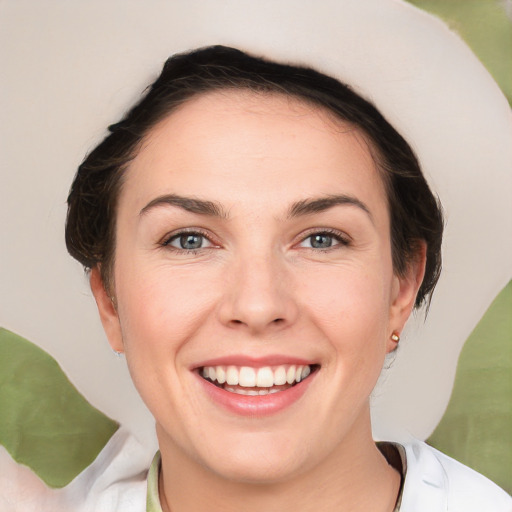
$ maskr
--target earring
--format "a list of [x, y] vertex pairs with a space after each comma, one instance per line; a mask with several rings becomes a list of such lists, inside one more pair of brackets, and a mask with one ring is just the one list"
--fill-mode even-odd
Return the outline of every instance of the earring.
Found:
[[396, 331], [392, 331], [394, 332], [391, 335], [391, 340], [397, 343], [400, 341], [400, 336]]
[[123, 352], [119, 351], [113, 350], [114, 354], [119, 358], [121, 357], [122, 353]]

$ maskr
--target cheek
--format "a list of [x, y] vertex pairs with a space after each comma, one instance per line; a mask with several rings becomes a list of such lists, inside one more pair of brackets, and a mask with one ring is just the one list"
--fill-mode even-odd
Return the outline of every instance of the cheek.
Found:
[[183, 377], [187, 370], [187, 366], [184, 362], [190, 352], [190, 340], [198, 337], [197, 333], [208, 323], [212, 306], [216, 301], [214, 295], [216, 288], [205, 274], [180, 272], [162, 266], [149, 268], [138, 265], [135, 273], [134, 266], [119, 262], [118, 275], [123, 277], [116, 287], [119, 309], [119, 315], [127, 364], [134, 384], [142, 398], [157, 420], [162, 417], [162, 411], [176, 411], [171, 416], [170, 423], [181, 429], [178, 411], [192, 407], [195, 397], [189, 396], [187, 388], [183, 387]]
[[203, 320], [214, 304], [220, 285], [215, 287], [215, 275], [177, 269], [162, 265], [145, 269], [141, 264], [135, 272], [132, 265], [119, 264], [118, 274], [124, 278], [116, 288], [123, 337], [127, 351], [141, 349], [145, 353], [157, 350], [176, 351], [202, 324]]
[[301, 282], [301, 294], [304, 305], [317, 315], [327, 325], [338, 327], [345, 324], [344, 330], [349, 328], [365, 330], [383, 323], [388, 318], [390, 305], [392, 276], [390, 272], [384, 272], [380, 266], [376, 268], [353, 265], [345, 265], [339, 267], [319, 268], [310, 276], [306, 276]]
[[350, 367], [351, 373], [361, 376], [379, 374], [386, 352], [386, 345], [389, 320], [391, 287], [391, 271], [389, 280], [382, 277], [388, 274], [378, 265], [371, 272], [353, 265], [340, 268], [320, 269], [316, 272], [314, 280], [303, 280], [302, 293], [304, 304], [304, 310], [321, 331], [323, 336], [328, 340], [341, 372]]

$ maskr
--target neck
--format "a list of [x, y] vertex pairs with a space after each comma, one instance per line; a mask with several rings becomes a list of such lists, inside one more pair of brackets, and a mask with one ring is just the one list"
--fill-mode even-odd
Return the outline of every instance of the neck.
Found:
[[162, 458], [162, 468], [159, 484], [159, 489], [163, 512], [189, 512], [207, 509], [211, 512], [229, 512], [243, 510], [247, 512], [258, 512], [268, 510], [311, 512], [321, 510], [325, 512], [354, 511], [393, 512], [400, 485], [400, 475], [387, 462], [373, 442], [368, 416], [367, 429], [357, 428], [341, 442], [329, 456], [316, 465], [283, 481], [264, 483], [247, 483], [224, 478], [188, 456], [158, 431]]

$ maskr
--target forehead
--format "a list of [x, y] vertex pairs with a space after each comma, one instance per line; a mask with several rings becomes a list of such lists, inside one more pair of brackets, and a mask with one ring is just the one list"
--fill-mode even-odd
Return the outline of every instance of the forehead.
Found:
[[352, 188], [356, 182], [379, 195], [384, 195], [383, 184], [364, 135], [356, 128], [338, 119], [328, 110], [288, 95], [228, 89], [199, 95], [186, 102], [155, 126], [146, 137], [139, 152], [128, 168], [123, 188], [136, 189], [139, 197], [166, 193], [204, 195], [230, 201], [236, 197], [247, 200], [260, 195], [285, 198], [285, 191], [298, 195], [333, 193], [333, 186]]
[[[184, 135], [197, 130], [198, 137], [202, 132], [219, 128], [226, 128], [229, 122], [234, 122], [246, 130], [266, 123], [277, 123], [277, 129], [286, 129], [298, 133], [309, 130], [315, 131], [319, 134], [335, 136], [341, 133], [349, 134], [360, 142], [366, 143], [366, 137], [359, 128], [343, 120], [328, 108], [301, 97], [283, 92], [256, 91], [244, 88], [225, 88], [194, 95], [184, 102], [151, 129], [146, 138], [146, 146], [172, 130], [173, 124], [176, 132], [185, 129]], [[294, 130], [290, 130], [290, 123], [294, 123]], [[210, 132], [207, 134], [210, 139], [214, 134]], [[236, 133], [230, 133], [233, 138]]]

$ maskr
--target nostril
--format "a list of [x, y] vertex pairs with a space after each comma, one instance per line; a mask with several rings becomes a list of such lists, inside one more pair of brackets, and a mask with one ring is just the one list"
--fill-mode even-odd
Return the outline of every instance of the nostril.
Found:
[[[270, 321], [268, 325], [280, 325], [286, 322], [284, 318], [274, 318], [276, 319]], [[247, 325], [245, 324], [247, 323], [242, 320], [237, 319], [233, 319], [229, 322], [233, 325]]]

